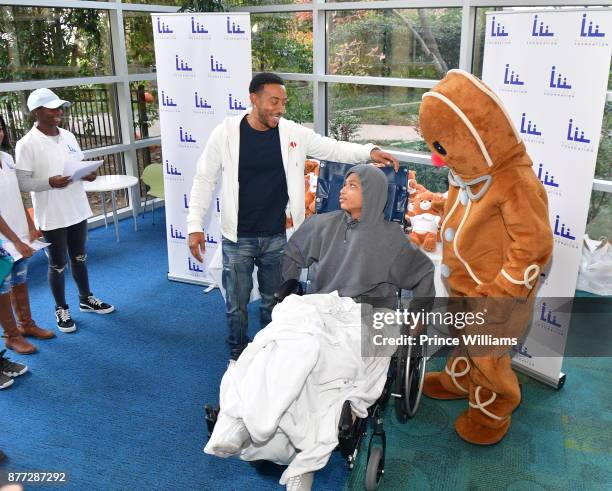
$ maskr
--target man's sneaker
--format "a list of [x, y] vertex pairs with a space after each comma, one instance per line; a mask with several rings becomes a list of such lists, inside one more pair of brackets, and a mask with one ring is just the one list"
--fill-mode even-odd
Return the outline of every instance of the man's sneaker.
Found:
[[4, 356], [6, 350], [2, 350], [0, 353], [0, 373], [10, 377], [16, 377], [22, 375], [28, 371], [28, 367], [26, 365], [19, 363], [10, 361], [7, 357]]
[[55, 316], [56, 314], [57, 327], [61, 332], [68, 333], [76, 331], [76, 326], [74, 322], [71, 317], [70, 311], [67, 305], [56, 307]]
[[80, 311], [85, 312], [94, 312], [98, 314], [107, 314], [112, 312], [115, 310], [114, 306], [104, 302], [92, 295], [90, 295], [85, 299], [81, 299], [79, 305]]
[[291, 477], [287, 480], [286, 487], [286, 491], [310, 491], [312, 488], [314, 476], [314, 472], [310, 472], [300, 475]]
[[2, 373], [0, 373], [0, 390], [3, 389], [10, 387], [14, 382], [12, 378]]

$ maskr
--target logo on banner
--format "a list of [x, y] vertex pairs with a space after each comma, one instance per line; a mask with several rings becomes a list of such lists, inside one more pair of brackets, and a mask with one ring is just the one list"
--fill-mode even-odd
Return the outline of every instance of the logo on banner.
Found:
[[554, 32], [550, 31], [550, 25], [545, 25], [543, 21], [539, 21], [539, 26], [538, 23], [538, 14], [534, 15], [531, 35], [534, 37], [552, 37], [555, 35]]
[[195, 106], [194, 112], [201, 114], [215, 114], [211, 104], [196, 91], [195, 90], [194, 97], [194, 108]]
[[606, 33], [602, 31], [600, 25], [596, 23], [598, 21], [591, 20], [595, 18], [595, 14], [589, 13], [591, 14], [583, 13], [580, 22], [580, 29], [579, 36], [574, 45], [589, 46], [608, 46], [608, 43]]
[[171, 27], [167, 22], [167, 20], [162, 20], [161, 17], [156, 17], [155, 30], [156, 38], [161, 39], [177, 39], [173, 29]]
[[565, 222], [562, 220], [559, 214], [556, 214], [555, 219], [553, 230], [554, 240], [558, 243], [562, 245], [568, 246], [577, 250], [578, 246], [576, 243], [576, 236], [571, 234], [570, 226], [566, 226]]
[[215, 203], [216, 201], [216, 212], [219, 213], [221, 212], [220, 205], [220, 200], [217, 196]]
[[565, 148], [586, 152], [594, 153], [594, 145], [591, 138], [576, 123], [573, 118], [570, 118], [568, 122], [566, 135], [562, 145]]
[[169, 163], [168, 159], [166, 159], [165, 162], [165, 172], [169, 179], [176, 181], [183, 181], [184, 179], [182, 176], [182, 174], [177, 167]]
[[193, 72], [193, 68], [185, 58], [181, 58], [178, 54], [175, 57], [175, 76], [188, 77], [195, 77], [195, 74]]
[[191, 32], [194, 34], [208, 34], [209, 32], [204, 26], [203, 24], [202, 26], [198, 20], [197, 22], [193, 16], [191, 18]]
[[538, 130], [537, 124], [528, 118], [525, 112], [523, 112], [521, 117], [520, 132], [521, 134], [525, 135], [525, 141], [543, 144], [542, 131]]
[[179, 112], [178, 105], [173, 98], [166, 94], [166, 93], [163, 89], [161, 92], [161, 110], [165, 112]]
[[548, 306], [546, 301], [542, 301], [540, 307], [539, 311], [536, 311], [536, 322], [539, 327], [545, 330], [558, 335], [564, 335], [565, 329], [562, 323], [558, 319], [557, 313], [556, 313]]
[[549, 96], [560, 97], [575, 98], [575, 91], [572, 84], [568, 80], [554, 64], [551, 68], [548, 84], [548, 89], [544, 91], [544, 95]]
[[184, 194], [183, 197], [183, 206], [184, 210], [188, 210], [189, 208], [189, 203], [187, 194]]
[[190, 255], [188, 258], [188, 270], [193, 273], [204, 273], [203, 266], [199, 265], [194, 259], [193, 261]]
[[199, 145], [197, 145], [197, 140], [192, 135], [192, 134], [181, 126], [180, 125], [178, 134], [179, 140], [179, 146], [186, 148], [199, 148]]
[[170, 234], [171, 238], [177, 240], [181, 240], [181, 241], [186, 239], [186, 237], [180, 230], [180, 229], [172, 224], [170, 224]]
[[554, 38], [556, 34], [552, 31], [550, 26], [540, 19], [538, 14], [536, 14], [533, 19], [530, 39], [528, 39], [527, 44], [532, 45], [556, 45], [557, 43]]
[[228, 16], [226, 18], [226, 24], [225, 28], [224, 39], [229, 40], [243, 40], [248, 39], [248, 34], [245, 28], [240, 25], [236, 19]]
[[546, 191], [550, 194], [561, 195], [559, 184], [555, 180], [554, 175], [550, 171], [545, 168], [543, 163], [540, 163], [537, 172], [537, 176], [540, 181], [545, 187]]
[[246, 110], [246, 106], [238, 99], [235, 97], [230, 93], [228, 95], [228, 110], [229, 108], [228, 114], [233, 114], [232, 111], [241, 111]]
[[196, 19], [193, 15], [190, 20], [190, 25], [191, 31], [190, 29], [189, 39], [194, 40], [211, 40], [212, 36], [209, 32], [205, 25], [200, 23], [200, 21]]
[[211, 78], [229, 78], [230, 76], [228, 70], [219, 59], [214, 57], [215, 56], [211, 54], [210, 59], [209, 74], [207, 75]]
[[489, 32], [490, 40], [491, 44], [510, 44], [509, 34], [503, 25], [497, 21], [495, 16], [492, 16], [491, 23], [491, 28]]
[[524, 356], [528, 358], [532, 358], [532, 357], [527, 350], [526, 345], [523, 343], [518, 343], [516, 347], [513, 348], [516, 353], [520, 355]]
[[209, 244], [217, 245], [218, 243], [212, 235], [207, 233], [205, 236], [205, 241], [208, 245]]
[[514, 93], [527, 93], [524, 80], [521, 80], [519, 74], [515, 72], [515, 70], [511, 69], [510, 64], [506, 63], [504, 71], [503, 86], [500, 90], [502, 91]]

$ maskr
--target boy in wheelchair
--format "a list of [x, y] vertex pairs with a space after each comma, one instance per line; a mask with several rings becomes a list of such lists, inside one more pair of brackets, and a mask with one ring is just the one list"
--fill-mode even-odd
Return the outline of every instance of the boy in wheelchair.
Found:
[[349, 169], [340, 196], [340, 210], [310, 217], [294, 234], [286, 246], [283, 259], [283, 279], [296, 281], [302, 268], [309, 268], [308, 296], [291, 295], [274, 308], [271, 323], [259, 333], [237, 361], [230, 364], [221, 382], [220, 399], [221, 411], [204, 452], [222, 457], [239, 454], [245, 461], [267, 460], [288, 466], [279, 481], [291, 490], [310, 490], [314, 472], [323, 467], [338, 444], [337, 428], [344, 401], [350, 401], [354, 416], [363, 418], [382, 393], [393, 349], [386, 347], [362, 355], [362, 315], [371, 314], [373, 308], [395, 308], [398, 288], [412, 290], [414, 298], [429, 299], [434, 298], [433, 265], [427, 256], [407, 240], [399, 224], [385, 221], [383, 213], [387, 198], [387, 179], [376, 166], [362, 164]]

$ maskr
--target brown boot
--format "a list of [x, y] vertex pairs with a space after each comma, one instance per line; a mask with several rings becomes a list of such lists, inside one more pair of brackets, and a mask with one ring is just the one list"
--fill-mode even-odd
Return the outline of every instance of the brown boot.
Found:
[[511, 359], [507, 354], [500, 358], [490, 357], [484, 357], [472, 358], [473, 365], [470, 375], [469, 409], [460, 415], [455, 422], [455, 429], [461, 438], [470, 443], [480, 445], [492, 445], [501, 441], [508, 431], [510, 426], [512, 413], [519, 405], [521, 398], [520, 389], [517, 378], [511, 367]]
[[22, 335], [32, 337], [39, 339], [50, 339], [55, 337], [55, 333], [49, 330], [43, 329], [36, 325], [31, 315], [30, 305], [27, 284], [23, 283], [12, 287], [10, 294], [14, 312], [15, 312], [18, 320], [18, 328]]
[[423, 393], [430, 398], [443, 400], [462, 399], [467, 398], [469, 393], [469, 378], [468, 374], [470, 370], [468, 358], [464, 356], [450, 356], [447, 361], [444, 371], [426, 373], [423, 386]]
[[18, 330], [11, 305], [10, 294], [6, 294], [0, 295], [0, 323], [4, 330], [5, 344], [6, 348], [11, 349], [20, 354], [30, 354], [37, 351], [36, 347], [27, 341]]

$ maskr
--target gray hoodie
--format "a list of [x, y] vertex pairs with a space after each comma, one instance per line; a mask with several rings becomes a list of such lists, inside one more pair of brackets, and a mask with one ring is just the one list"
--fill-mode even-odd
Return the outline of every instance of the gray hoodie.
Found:
[[430, 259], [417, 247], [409, 242], [399, 224], [386, 221], [383, 213], [387, 198], [387, 179], [381, 170], [372, 165], [360, 164], [350, 169], [347, 176], [354, 172], [359, 176], [362, 188], [362, 211], [360, 220], [354, 220], [349, 214], [342, 210], [312, 216], [303, 223], [293, 235], [286, 246], [282, 263], [283, 280], [299, 278], [301, 268], [309, 268], [309, 281], [308, 293], [329, 293], [337, 290], [341, 296], [350, 297], [377, 307], [394, 308], [397, 288], [413, 290], [413, 297], [432, 299], [435, 295], [434, 280], [434, 267]]

